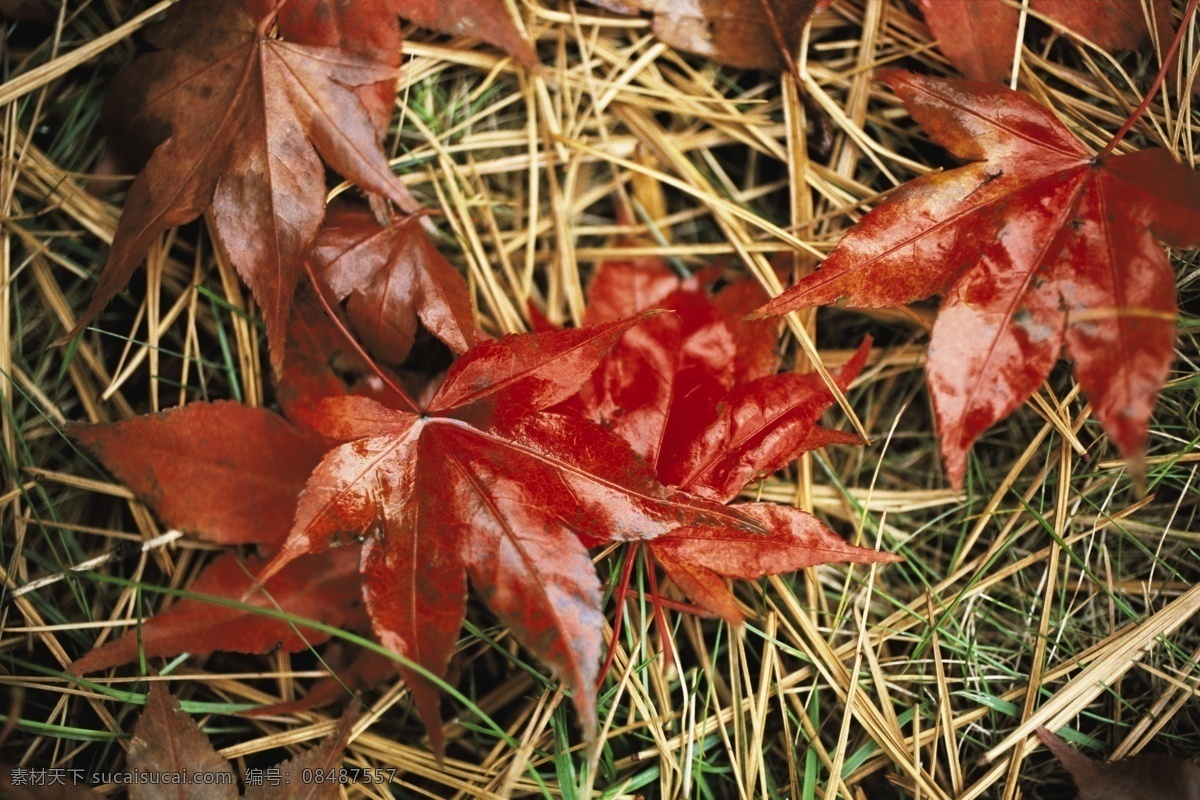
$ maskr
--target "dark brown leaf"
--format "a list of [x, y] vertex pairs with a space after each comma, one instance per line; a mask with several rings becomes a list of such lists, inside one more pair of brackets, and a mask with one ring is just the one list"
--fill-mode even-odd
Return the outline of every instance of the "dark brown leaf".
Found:
[[750, 69], [780, 69], [785, 65], [764, 2], [768, 3], [785, 42], [794, 53], [797, 48], [805, 25], [816, 8], [816, 0], [587, 0], [593, 4], [618, 13], [633, 14], [643, 11], [653, 13], [653, 32], [666, 43], [678, 49], [704, 56], [731, 66]]
[[[206, 782], [188, 780], [172, 785], [170, 796], [176, 800], [235, 800], [238, 796], [235, 779], [229, 763], [215, 752], [202, 730], [181, 707], [162, 681], [151, 682], [144, 710], [135, 727], [128, 753], [129, 770], [159, 776], [160, 781], [165, 774], [173, 777], [202, 776]], [[129, 787], [130, 800], [164, 800], [164, 788], [160, 783], [134, 782]]]
[[1200, 768], [1188, 761], [1160, 754], [1145, 753], [1115, 762], [1107, 762], [1091, 759], [1073, 748], [1062, 739], [1044, 728], [1037, 728], [1037, 735], [1073, 778], [1079, 790], [1079, 800], [1200, 800]]
[[[131, 187], [107, 261], [90, 304], [71, 333], [79, 332], [124, 285], [161, 232], [194, 219], [212, 205], [221, 242], [262, 309], [274, 365], [280, 367], [293, 291], [324, 214], [325, 176], [322, 160], [366, 190], [387, 196], [408, 212], [417, 209], [416, 201], [390, 170], [378, 141], [379, 108], [369, 112], [355, 90], [396, 80], [396, 47], [376, 46], [345, 49], [331, 0], [309, 3], [312, 24], [280, 23], [314, 45], [266, 36], [272, 16], [252, 17], [241, 0], [184, 0], [152, 38], [162, 50], [144, 56], [132, 65], [116, 90], [131, 98], [128, 128], [158, 146]], [[396, 22], [383, 0], [365, 0], [355, 6], [357, 27], [393, 30]]]

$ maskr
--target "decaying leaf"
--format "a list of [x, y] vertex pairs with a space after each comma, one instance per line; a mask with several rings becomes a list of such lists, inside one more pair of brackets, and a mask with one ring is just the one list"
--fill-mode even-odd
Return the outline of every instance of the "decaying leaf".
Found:
[[1091, 759], [1073, 748], [1062, 739], [1044, 728], [1037, 728], [1037, 735], [1073, 778], [1079, 791], [1079, 800], [1200, 800], [1200, 768], [1188, 761], [1160, 754], [1144, 753], [1120, 761], [1106, 762]]
[[[323, 161], [362, 188], [389, 198], [406, 211], [415, 211], [418, 204], [389, 168], [379, 144], [379, 124], [383, 113], [378, 86], [396, 82], [400, 42], [394, 15], [383, 2], [358, 2], [352, 15], [356, 27], [382, 34], [384, 41], [355, 40], [352, 49], [339, 30], [336, 0], [306, 0], [304, 15], [280, 19], [280, 28], [300, 41], [283, 40], [268, 33], [275, 19], [275, 5], [253, 17], [242, 0], [185, 0], [151, 36], [159, 51], [143, 56], [128, 69], [112, 91], [128, 101], [127, 131], [157, 147], [130, 189], [107, 261], [90, 304], [72, 334], [87, 324], [129, 279], [154, 240], [166, 229], [191, 221], [212, 206], [221, 243], [262, 309], [274, 365], [281, 365], [286, 327], [294, 289], [324, 214], [325, 177]], [[365, 92], [372, 107], [364, 106], [359, 90]]]
[[[129, 770], [161, 776], [177, 776], [198, 775], [208, 782], [181, 781], [174, 790], [179, 800], [227, 800], [239, 797], [230, 763], [217, 754], [201, 729], [182, 708], [162, 682], [152, 682], [146, 697], [145, 708], [134, 729], [128, 752]], [[130, 800], [161, 800], [163, 789], [160, 784], [147, 782], [133, 782], [129, 789]]]
[[1136, 459], [1144, 448], [1149, 417], [1172, 360], [1176, 311], [1174, 275], [1155, 235], [1177, 246], [1200, 244], [1200, 177], [1160, 149], [1098, 158], [1049, 112], [1027, 95], [987, 84], [924, 77], [901, 71], [887, 71], [878, 76], [896, 92], [929, 135], [969, 165], [911, 180], [856, 225], [817, 271], [760, 310], [769, 315], [846, 298], [851, 307], [889, 307], [937, 294], [945, 296], [932, 334], [927, 369], [947, 471], [954, 486], [962, 485], [968, 449], [978, 436], [1025, 401], [1050, 373], [1064, 346], [1095, 415], [1125, 456]]
[[[199, 726], [181, 707], [162, 682], [153, 682], [147, 694], [145, 708], [135, 727], [128, 755], [129, 772], [159, 777], [157, 781], [134, 781], [129, 785], [130, 800], [162, 800], [165, 796], [163, 777], [191, 779], [170, 783], [170, 797], [180, 800], [237, 800], [238, 790], [229, 762], [216, 752]], [[354, 720], [352, 713], [343, 717], [332, 735], [316, 747], [280, 764], [279, 782], [249, 786], [243, 797], [249, 800], [334, 800], [341, 795], [338, 781], [303, 780], [305, 770], [331, 770], [341, 764]]]
[[[587, 0], [594, 5], [622, 14], [652, 13], [653, 19], [652, 32], [666, 43], [678, 49], [704, 56], [721, 63], [745, 69], [781, 69], [784, 65], [774, 24], [792, 52], [796, 51], [804, 28], [817, 6], [816, 0]], [[763, 3], [769, 3], [772, 22]]]
[[[1021, 10], [1019, 5], [1000, 0], [917, 0], [939, 48], [967, 79], [1007, 84], [1016, 54]], [[1106, 0], [1102, 2], [1080, 2], [1076, 0], [1029, 0], [1029, 11], [1048, 17], [1066, 30], [1084, 37], [1105, 50], [1135, 50], [1151, 42], [1153, 29], [1159, 52], [1165, 54], [1174, 34], [1170, 12], [1170, 0], [1153, 0], [1153, 25], [1147, 21], [1142, 0]]]

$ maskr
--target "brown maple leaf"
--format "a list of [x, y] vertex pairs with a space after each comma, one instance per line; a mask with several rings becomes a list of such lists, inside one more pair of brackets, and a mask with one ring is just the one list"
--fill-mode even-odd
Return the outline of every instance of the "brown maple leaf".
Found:
[[[231, 765], [216, 752], [202, 730], [181, 707], [162, 682], [151, 682], [144, 711], [135, 726], [128, 754], [129, 772], [157, 777], [155, 781], [133, 781], [129, 787], [129, 800], [163, 800], [164, 785], [170, 785], [170, 797], [180, 800], [237, 800], [238, 792]], [[304, 780], [306, 773], [336, 769], [341, 764], [356, 716], [345, 714], [332, 735], [316, 747], [278, 765], [280, 782], [249, 786], [243, 797], [247, 800], [334, 800], [340, 796], [340, 782]]]
[[1091, 759], [1068, 745], [1063, 739], [1040, 726], [1035, 733], [1073, 778], [1080, 792], [1078, 800], [1200, 800], [1200, 768], [1188, 761], [1160, 754], [1144, 753], [1120, 761], [1106, 762]]
[[947, 471], [954, 486], [962, 485], [968, 449], [977, 437], [1024, 402], [1048, 375], [1064, 346], [1095, 415], [1124, 455], [1136, 459], [1144, 448], [1149, 417], [1172, 360], [1176, 312], [1174, 274], [1154, 234], [1177, 246], [1200, 245], [1200, 177], [1161, 149], [1097, 157], [1048, 111], [1027, 95], [988, 84], [925, 77], [902, 71], [886, 71], [878, 77], [895, 91], [924, 130], [969, 165], [909, 181], [848, 232], [820, 269], [759, 310], [764, 316], [845, 299], [851, 307], [890, 307], [940, 293], [944, 299], [932, 333], [927, 370]]
[[[1016, 46], [1020, 25], [1021, 7], [1003, 0], [917, 0], [940, 49], [961, 73], [969, 79], [1007, 84], [1017, 50]], [[1096, 45], [1107, 50], [1136, 50], [1151, 41], [1151, 33], [1145, 17], [1142, 0], [1107, 0], [1097, 3], [1074, 0], [1030, 0], [1029, 10], [1049, 17], [1068, 31], [1084, 36]], [[1153, 20], [1159, 52], [1165, 54], [1173, 37], [1170, 0], [1153, 0]]]
[[[130, 67], [117, 89], [132, 98], [128, 129], [141, 131], [158, 146], [131, 187], [108, 258], [91, 302], [71, 334], [78, 332], [124, 286], [156, 237], [168, 228], [191, 221], [212, 205], [219, 239], [262, 309], [274, 365], [281, 366], [285, 332], [295, 286], [324, 214], [325, 179], [322, 159], [346, 178], [412, 212], [418, 204], [390, 170], [378, 141], [379, 106], [370, 113], [355, 90], [396, 81], [399, 46], [366, 46], [361, 40], [353, 50], [333, 29], [338, 18], [328, 0], [305, 4], [312, 9], [308, 26], [282, 19], [280, 27], [316, 44], [284, 40], [269, 34], [276, 15], [250, 16], [242, 0], [185, 0], [151, 37], [160, 50], [142, 57]], [[356, 3], [356, 24], [389, 32], [397, 26], [384, 0]]]
[[791, 52], [795, 52], [806, 24], [818, 5], [816, 0], [587, 0], [592, 4], [622, 14], [653, 13], [652, 30], [661, 40], [675, 48], [700, 55], [730, 66], [748, 69], [779, 69], [785, 66], [778, 40], [780, 35]]

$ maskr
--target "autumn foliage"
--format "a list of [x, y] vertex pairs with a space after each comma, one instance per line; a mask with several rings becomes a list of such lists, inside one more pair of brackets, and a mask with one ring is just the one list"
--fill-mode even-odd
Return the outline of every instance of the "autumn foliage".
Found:
[[[940, 294], [943, 302], [929, 341], [927, 376], [949, 481], [961, 486], [973, 442], [1030, 398], [1065, 352], [1096, 417], [1124, 456], [1141, 457], [1155, 400], [1171, 366], [1177, 314], [1173, 272], [1158, 239], [1175, 246], [1200, 246], [1200, 177], [1160, 149], [1093, 151], [1028, 94], [991, 83], [929, 77], [895, 69], [876, 73], [930, 138], [966, 165], [908, 181], [866, 214], [816, 270], [774, 299], [735, 270], [712, 267], [685, 274], [651, 258], [612, 261], [595, 268], [580, 325], [505, 336], [477, 329], [469, 284], [440, 249], [431, 219], [390, 166], [381, 145], [391, 122], [402, 47], [400, 17], [450, 33], [473, 32], [533, 70], [537, 54], [499, 1], [470, 3], [405, 0], [184, 0], [147, 38], [152, 46], [117, 83], [111, 112], [137, 173], [92, 301], [74, 329], [82, 330], [123, 287], [163, 232], [210, 212], [218, 244], [250, 289], [264, 320], [279, 411], [217, 400], [103, 425], [71, 425], [69, 433], [170, 526], [227, 549], [206, 565], [186, 598], [127, 634], [84, 654], [71, 667], [80, 674], [177, 654], [298, 652], [326, 642], [332, 625], [372, 636], [398, 659], [348, 660], [366, 681], [398, 670], [438, 752], [444, 748], [438, 682], [448, 676], [471, 593], [570, 690], [586, 737], [594, 735], [606, 620], [596, 549], [621, 544], [648, 556], [695, 611], [738, 626], [745, 614], [729, 584], [829, 563], [882, 564], [897, 557], [846, 540], [813, 515], [790, 505], [742, 501], [748, 489], [815, 449], [865, 444], [859, 436], [819, 425], [835, 394], [816, 372], [783, 370], [778, 314], [842, 301], [855, 308], [890, 307]], [[794, 49], [817, 2], [676, 3], [594, 0], [594, 5], [624, 14], [647, 13], [664, 42], [735, 67], [779, 69], [786, 63], [778, 45]], [[424, 328], [455, 355], [449, 370], [410, 392], [398, 372]], [[157, 688], [138, 727], [200, 753], [207, 744]], [[1004, 38], [968, 53], [942, 42], [953, 63], [982, 80], [1003, 80]], [[846, 394], [872, 357], [870, 338], [830, 375]], [[367, 195], [326, 207], [326, 166]], [[952, 25], [959, 4], [922, 0], [930, 26]], [[1072, 21], [1070, 4], [1041, 0], [1030, 7]], [[130, 760], [157, 758], [145, 732], [136, 737]], [[318, 757], [338, 759], [348, 733], [343, 728]], [[337, 699], [337, 687], [313, 688], [307, 705]], [[1007, 25], [1015, 7], [998, 1], [986, 10]], [[1132, 5], [1117, 3], [1109, 17], [1132, 20]], [[1140, 46], [1141, 33], [1104, 46]]]
[[953, 484], [962, 485], [969, 446], [986, 430], [1022, 404], [1047, 377], [1064, 347], [1075, 363], [1075, 373], [1098, 418], [1125, 456], [1137, 459], [1144, 448], [1149, 418], [1173, 357], [1176, 307], [1173, 273], [1155, 235], [1179, 247], [1200, 245], [1200, 177], [1159, 149], [1126, 154], [1094, 153], [1027, 94], [988, 85], [890, 71], [880, 74], [931, 137], [969, 165], [910, 181], [850, 230], [819, 270], [759, 310], [764, 315], [843, 300], [853, 307], [887, 307], [939, 294], [944, 298], [931, 338], [927, 370], [946, 467]]

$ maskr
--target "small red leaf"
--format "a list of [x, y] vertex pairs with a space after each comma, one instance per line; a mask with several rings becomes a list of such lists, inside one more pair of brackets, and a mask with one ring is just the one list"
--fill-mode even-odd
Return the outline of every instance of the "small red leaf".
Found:
[[398, 363], [406, 359], [413, 343], [418, 316], [425, 327], [458, 354], [464, 352], [475, 342], [474, 317], [466, 283], [429, 239], [420, 224], [420, 215], [397, 221], [390, 230], [380, 226], [368, 210], [342, 207], [330, 210], [313, 252], [314, 267], [340, 300], [349, 296], [348, 312], [351, 322], [367, 346], [383, 360]]

